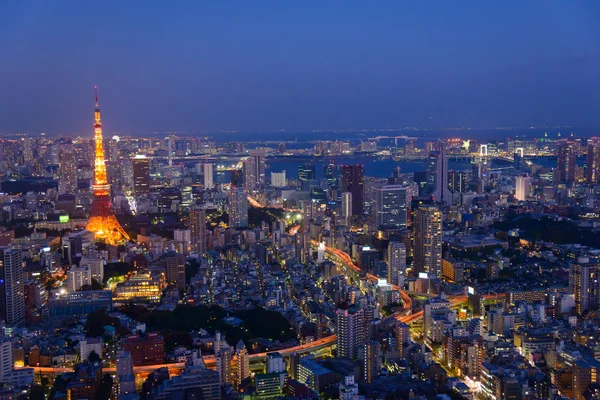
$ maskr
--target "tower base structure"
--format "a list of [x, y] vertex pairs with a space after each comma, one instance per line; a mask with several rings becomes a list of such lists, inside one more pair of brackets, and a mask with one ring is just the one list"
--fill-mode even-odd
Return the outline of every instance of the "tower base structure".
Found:
[[86, 226], [87, 231], [94, 232], [96, 239], [103, 240], [108, 244], [115, 245], [131, 240], [116, 218], [109, 195], [108, 185], [93, 185], [94, 196], [92, 204], [91, 216]]

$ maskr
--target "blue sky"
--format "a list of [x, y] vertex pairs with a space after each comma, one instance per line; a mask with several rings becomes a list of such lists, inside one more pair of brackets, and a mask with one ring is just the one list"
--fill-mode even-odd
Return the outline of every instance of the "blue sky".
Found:
[[565, 125], [600, 128], [600, 2], [596, 1], [329, 1], [93, 1], [14, 1], [0, 2], [0, 131], [86, 132], [92, 128], [93, 86], [98, 84], [104, 125], [108, 132], [194, 131], [199, 132], [226, 130], [255, 131], [259, 130], [358, 129], [416, 126], [436, 128], [467, 126], [478, 128], [502, 126]]

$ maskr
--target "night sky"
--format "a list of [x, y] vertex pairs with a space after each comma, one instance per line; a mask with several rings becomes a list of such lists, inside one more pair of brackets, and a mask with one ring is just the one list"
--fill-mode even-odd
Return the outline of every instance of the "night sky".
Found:
[[0, 132], [92, 133], [93, 85], [98, 84], [105, 131], [142, 133], [157, 131], [215, 132], [221, 130], [256, 131], [260, 130], [363, 129], [414, 126], [430, 128], [462, 127], [487, 128], [502, 126], [557, 125], [600, 128], [600, 1], [397, 1], [115, 1], [0, 1]]

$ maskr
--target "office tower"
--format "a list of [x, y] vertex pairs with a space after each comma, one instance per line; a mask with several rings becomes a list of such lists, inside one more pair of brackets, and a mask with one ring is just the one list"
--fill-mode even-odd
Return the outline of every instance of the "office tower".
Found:
[[363, 377], [365, 383], [371, 383], [378, 377], [381, 367], [381, 347], [379, 341], [371, 340], [365, 344], [364, 354]]
[[203, 163], [203, 170], [204, 188], [207, 189], [212, 189], [214, 188], [213, 175], [213, 164], [209, 163], [205, 163], [204, 165]]
[[449, 188], [451, 192], [456, 193], [463, 193], [468, 191], [468, 181], [467, 172], [463, 171], [449, 171]]
[[143, 155], [136, 155], [132, 163], [133, 170], [134, 188], [134, 194], [137, 196], [141, 195], [148, 194], [150, 190], [149, 161], [149, 159]]
[[[0, 337], [0, 382], [5, 383], [9, 381], [11, 377], [14, 363], [13, 358], [13, 342], [7, 337]], [[8, 396], [9, 399], [12, 399], [12, 396]]]
[[586, 176], [586, 180], [588, 184], [595, 184], [600, 183], [600, 138], [593, 138], [588, 141], [587, 164]]
[[429, 194], [431, 195], [436, 203], [452, 204], [452, 196], [448, 187], [448, 159], [447, 154], [443, 151], [433, 151], [429, 153], [427, 173], [427, 182]]
[[249, 354], [242, 340], [240, 340], [236, 346], [237, 367], [236, 376], [236, 384], [239, 386], [244, 380], [250, 376]]
[[590, 310], [597, 310], [600, 306], [600, 265], [597, 260], [591, 260], [584, 257], [580, 257], [577, 262], [571, 266], [571, 278], [573, 285], [573, 290], [575, 297], [575, 307], [578, 314], [582, 314]]
[[341, 192], [350, 192], [352, 195], [352, 215], [360, 216], [363, 214], [364, 202], [364, 190], [363, 165], [344, 165], [342, 168], [342, 172], [340, 188]]
[[299, 181], [308, 183], [310, 181], [315, 179], [316, 177], [315, 170], [315, 166], [311, 164], [304, 164], [306, 165], [302, 165], [298, 166], [298, 179]]
[[560, 181], [566, 183], [571, 183], [575, 181], [575, 176], [577, 153], [576, 147], [576, 143], [567, 139], [558, 142], [557, 150], [558, 160], [557, 167], [560, 172]]
[[75, 194], [77, 187], [77, 155], [73, 146], [71, 145], [64, 145], [60, 152], [60, 168], [59, 173], [60, 177], [58, 190], [60, 194]]
[[400, 185], [380, 185], [374, 187], [375, 195], [375, 201], [374, 216], [376, 226], [386, 229], [405, 229], [407, 225], [407, 189]]
[[228, 208], [229, 218], [229, 226], [236, 228], [248, 227], [248, 204], [247, 193], [243, 189], [232, 187], [229, 196]]
[[0, 319], [3, 319], [8, 327], [17, 326], [22, 326], [25, 321], [24, 288], [24, 275], [22, 263], [22, 254], [21, 250], [8, 248], [0, 248]]
[[442, 215], [438, 208], [433, 206], [420, 206], [416, 211], [414, 225], [414, 267], [416, 272], [423, 272], [432, 273], [437, 276], [441, 275], [442, 252]]
[[342, 216], [346, 221], [351, 218], [353, 214], [352, 210], [353, 210], [352, 204], [353, 202], [352, 197], [352, 193], [350, 192], [344, 192], [341, 196], [341, 212]]
[[206, 250], [206, 211], [201, 208], [197, 207], [190, 210], [190, 215], [189, 219], [190, 223], [190, 237], [192, 249], [195, 252], [200, 253], [204, 253]]
[[402, 287], [404, 284], [404, 280], [406, 273], [406, 249], [403, 243], [390, 241], [388, 245], [387, 254], [387, 262], [388, 266], [387, 279], [388, 283]]
[[515, 183], [515, 198], [519, 201], [525, 201], [529, 194], [529, 190], [531, 178], [527, 176], [517, 176]]
[[353, 306], [348, 309], [339, 309], [336, 311], [337, 345], [337, 353], [338, 357], [346, 357], [353, 360], [357, 358], [359, 347], [363, 345], [364, 341], [364, 326], [363, 322], [364, 318], [364, 312], [359, 306]]
[[330, 163], [324, 166], [324, 177], [327, 183], [329, 188], [335, 188], [339, 187], [339, 181], [341, 174], [341, 166], [336, 166], [332, 160]]
[[244, 184], [247, 190], [253, 190], [257, 187], [265, 185], [265, 163], [264, 158], [260, 153], [255, 153], [245, 160], [243, 164], [244, 180]]
[[185, 290], [186, 283], [185, 268], [185, 258], [183, 255], [173, 252], [171, 252], [165, 256], [165, 264], [166, 280], [169, 282], [175, 283], [178, 290]]
[[403, 352], [405, 344], [409, 344], [411, 342], [410, 335], [410, 330], [407, 324], [402, 322], [398, 322], [395, 327], [395, 333], [396, 347], [400, 352], [400, 356], [402, 357], [404, 356]]
[[285, 187], [287, 183], [286, 182], [286, 172], [284, 169], [283, 171], [279, 173], [273, 172], [271, 174], [271, 186], [276, 187]]
[[95, 123], [94, 127], [95, 135], [95, 160], [93, 194], [94, 195], [92, 205], [91, 215], [86, 226], [87, 231], [94, 232], [96, 239], [104, 240], [108, 244], [114, 245], [129, 240], [129, 237], [116, 218], [110, 198], [110, 186], [107, 182], [107, 177], [103, 146], [102, 127], [98, 102], [98, 97], [96, 93]]
[[73, 266], [67, 271], [67, 275], [68, 291], [71, 293], [75, 292], [81, 289], [82, 286], [91, 285], [92, 281], [91, 270], [86, 266]]

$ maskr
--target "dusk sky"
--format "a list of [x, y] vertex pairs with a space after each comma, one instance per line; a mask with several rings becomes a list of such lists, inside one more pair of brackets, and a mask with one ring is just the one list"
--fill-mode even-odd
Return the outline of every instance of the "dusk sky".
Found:
[[255, 131], [260, 130], [361, 129], [415, 126], [431, 128], [458, 127], [490, 128], [500, 126], [565, 125], [600, 129], [600, 1], [587, 1], [280, 1], [51, 1], [0, 1], [0, 132], [92, 133], [93, 85], [98, 84], [105, 132], [147, 133], [154, 131], [214, 132], [221, 130]]

